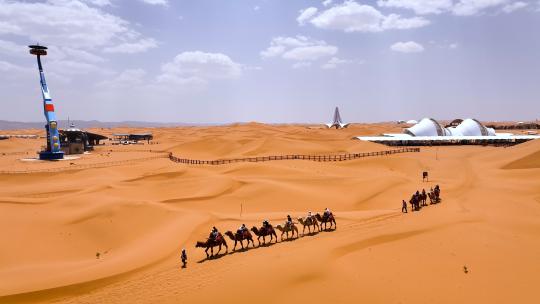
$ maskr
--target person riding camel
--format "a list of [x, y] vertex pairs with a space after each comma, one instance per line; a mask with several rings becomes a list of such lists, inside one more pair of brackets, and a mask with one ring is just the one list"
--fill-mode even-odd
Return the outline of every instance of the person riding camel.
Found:
[[324, 218], [326, 219], [332, 214], [329, 208], [327, 208], [329, 207], [325, 208], [324, 214]]
[[248, 230], [245, 224], [243, 224], [238, 228], [237, 233], [239, 235], [244, 236], [245, 234]]
[[271, 226], [268, 220], [266, 219], [265, 219], [262, 224], [262, 227], [267, 230], [267, 229], [271, 227]]
[[286, 225], [290, 227], [294, 226], [293, 225], [293, 222], [291, 216], [289, 215], [287, 215], [287, 220]]
[[214, 226], [211, 231], [209, 238], [209, 239], [214, 240], [216, 240], [219, 234], [219, 233], [218, 229]]
[[307, 217], [306, 220], [311, 220], [311, 222], [315, 221], [316, 220], [315, 217], [311, 211], [308, 211]]

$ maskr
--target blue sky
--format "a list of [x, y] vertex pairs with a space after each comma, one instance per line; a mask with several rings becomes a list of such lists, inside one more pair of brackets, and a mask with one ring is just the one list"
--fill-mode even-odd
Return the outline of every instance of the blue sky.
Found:
[[369, 1], [215, 0], [180, 1], [163, 0], [77, 0], [21, 1], [0, 0], [0, 78], [4, 105], [0, 120], [42, 121], [41, 99], [35, 58], [28, 54], [26, 45], [37, 42], [51, 47], [44, 61], [45, 70], [59, 119], [74, 119], [112, 121], [133, 120], [171, 122], [220, 123], [243, 121], [279, 122], [325, 122], [332, 117], [334, 107], [339, 105], [344, 121], [369, 122], [421, 118], [427, 116], [442, 119], [473, 117], [485, 120], [527, 120], [540, 118], [540, 0], [387, 0]]

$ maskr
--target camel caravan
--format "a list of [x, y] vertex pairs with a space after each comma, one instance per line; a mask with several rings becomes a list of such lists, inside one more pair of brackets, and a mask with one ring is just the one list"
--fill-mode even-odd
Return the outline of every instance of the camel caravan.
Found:
[[[411, 206], [411, 211], [420, 211], [421, 207], [428, 206], [427, 201], [428, 197], [430, 201], [430, 205], [436, 204], [441, 202], [440, 193], [440, 188], [438, 184], [433, 188], [431, 188], [429, 193], [426, 193], [425, 189], [422, 189], [422, 192], [417, 190], [412, 196], [409, 202]], [[402, 202], [402, 213], [407, 213], [407, 203], [404, 199]]]
[[[309, 234], [325, 230], [337, 228], [335, 217], [327, 207], [322, 215], [318, 213], [314, 215], [309, 211], [307, 216], [298, 218], [298, 222], [294, 222], [290, 215], [287, 215], [287, 219], [283, 225], [280, 224], [274, 227], [268, 220], [264, 220], [261, 227], [252, 226], [251, 231], [244, 224], [235, 231], [237, 232], [227, 231], [223, 235], [214, 225], [207, 240], [197, 242], [195, 248], [204, 248], [207, 258], [214, 257], [214, 247], [218, 247], [216, 254], [219, 254], [224, 246], [226, 254], [228, 251], [228, 246], [224, 235], [234, 242], [233, 252], [239, 242], [242, 249], [249, 248], [250, 243], [255, 249], [254, 237], [256, 237], [260, 247], [262, 238], [262, 245], [266, 245], [266, 237], [269, 237], [269, 243], [278, 243], [277, 231], [279, 230], [281, 241], [290, 239], [300, 238], [298, 224], [302, 225], [302, 236], [305, 236], [306, 227]], [[244, 241], [246, 241], [246, 245], [244, 248]]]

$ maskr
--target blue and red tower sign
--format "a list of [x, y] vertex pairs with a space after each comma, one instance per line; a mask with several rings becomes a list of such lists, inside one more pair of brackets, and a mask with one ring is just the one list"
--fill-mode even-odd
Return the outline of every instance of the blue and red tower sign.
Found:
[[46, 82], [41, 62], [41, 56], [47, 55], [47, 47], [38, 45], [30, 45], [30, 54], [37, 56], [37, 59], [40, 76], [40, 80], [44, 107], [44, 114], [48, 124], [45, 126], [47, 137], [47, 143], [46, 150], [40, 152], [38, 157], [42, 160], [52, 160], [63, 159], [64, 153], [61, 149], [59, 136], [58, 125], [56, 118], [54, 105], [51, 98]]

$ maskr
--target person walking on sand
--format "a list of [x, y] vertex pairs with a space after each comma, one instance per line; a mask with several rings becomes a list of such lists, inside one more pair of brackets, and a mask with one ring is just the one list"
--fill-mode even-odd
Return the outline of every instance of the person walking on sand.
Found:
[[407, 210], [407, 204], [405, 200], [402, 200], [402, 213], [408, 213]]
[[183, 248], [181, 254], [182, 268], [186, 268], [187, 266], [187, 253], [185, 248]]

